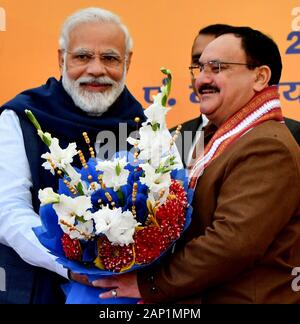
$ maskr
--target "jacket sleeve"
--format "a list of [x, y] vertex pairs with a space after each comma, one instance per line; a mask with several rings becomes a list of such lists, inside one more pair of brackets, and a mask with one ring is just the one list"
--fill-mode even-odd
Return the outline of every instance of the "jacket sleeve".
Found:
[[199, 236], [190, 241], [182, 248], [177, 251], [164, 263], [155, 269], [138, 272], [138, 283], [141, 294], [146, 302], [168, 302], [177, 301], [193, 295], [201, 295], [204, 290], [220, 285], [231, 280], [260, 260], [274, 240], [276, 236], [290, 220], [299, 204], [299, 176], [298, 157], [292, 154], [285, 144], [274, 138], [261, 138], [247, 143], [237, 152], [233, 154], [226, 168], [218, 196], [216, 209], [213, 218], [212, 226], [206, 228], [204, 235]]

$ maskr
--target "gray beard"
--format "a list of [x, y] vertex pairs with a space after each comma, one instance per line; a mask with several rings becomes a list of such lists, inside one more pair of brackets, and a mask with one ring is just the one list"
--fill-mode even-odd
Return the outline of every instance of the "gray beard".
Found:
[[[99, 116], [108, 110], [111, 105], [115, 102], [122, 92], [125, 86], [126, 72], [126, 66], [124, 66], [124, 72], [121, 80], [117, 82], [106, 76], [97, 78], [91, 77], [82, 77], [76, 80], [70, 79], [66, 71], [66, 67], [64, 64], [62, 75], [62, 83], [65, 90], [70, 96], [76, 105], [81, 109], [86, 112], [90, 115], [95, 115]], [[84, 90], [79, 85], [83, 82], [95, 82], [107, 84], [111, 84], [112, 88], [104, 92], [92, 92]]]

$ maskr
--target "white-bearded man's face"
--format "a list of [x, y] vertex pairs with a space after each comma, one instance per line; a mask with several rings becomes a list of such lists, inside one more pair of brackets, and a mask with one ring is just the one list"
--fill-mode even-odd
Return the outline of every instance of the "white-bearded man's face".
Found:
[[122, 92], [125, 86], [126, 75], [129, 67], [132, 53], [126, 51], [125, 33], [116, 23], [91, 21], [93, 22], [82, 23], [72, 28], [69, 34], [69, 40], [65, 49], [59, 49], [59, 63], [62, 76], [62, 80], [64, 88], [74, 101], [75, 105], [90, 114], [100, 115], [107, 111], [111, 105], [115, 102]]

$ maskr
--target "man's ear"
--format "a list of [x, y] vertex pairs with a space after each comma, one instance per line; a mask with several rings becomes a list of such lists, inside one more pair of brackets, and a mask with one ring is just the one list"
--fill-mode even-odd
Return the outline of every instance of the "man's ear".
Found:
[[58, 52], [58, 58], [59, 68], [62, 75], [64, 63], [64, 51], [61, 49], [59, 49]]
[[127, 57], [126, 64], [126, 71], [128, 72], [131, 61], [131, 60], [133, 53], [134, 52], [130, 52]]
[[254, 86], [253, 87], [254, 91], [258, 92], [262, 90], [267, 87], [271, 77], [271, 72], [270, 68], [266, 65], [263, 65], [256, 68], [255, 69], [256, 75], [255, 73], [255, 77]]

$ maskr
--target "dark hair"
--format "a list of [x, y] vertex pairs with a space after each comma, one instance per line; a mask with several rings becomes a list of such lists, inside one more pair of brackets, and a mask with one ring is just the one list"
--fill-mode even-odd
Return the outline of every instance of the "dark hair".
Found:
[[213, 35], [216, 37], [220, 36], [221, 35], [228, 30], [232, 28], [232, 26], [225, 24], [211, 24], [213, 25], [209, 25], [199, 30], [198, 35]]
[[[211, 24], [213, 25], [209, 25], [201, 29], [200, 30], [197, 35], [194, 41], [194, 45], [198, 37], [202, 35], [210, 35], [216, 38], [221, 35], [228, 30], [232, 28], [232, 26], [224, 24]], [[192, 52], [192, 62], [195, 64], [197, 64], [202, 53], [196, 52], [198, 53], [194, 54]]]
[[242, 47], [246, 53], [247, 61], [247, 65], [248, 63], [251, 70], [251, 66], [257, 67], [262, 65], [266, 65], [270, 68], [271, 72], [271, 76], [270, 80], [268, 84], [271, 85], [278, 84], [280, 80], [282, 68], [282, 62], [280, 52], [278, 47], [276, 43], [268, 36], [257, 30], [255, 30], [249, 27], [232, 27], [221, 34], [225, 34], [232, 33], [237, 37], [241, 38]]

